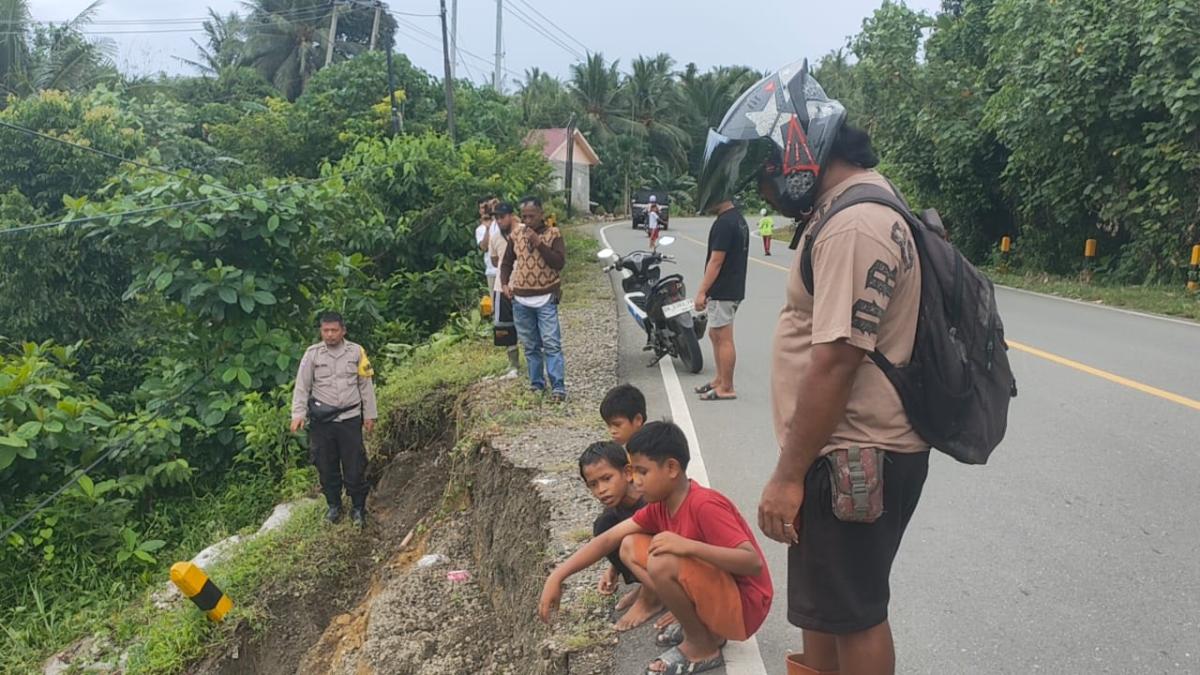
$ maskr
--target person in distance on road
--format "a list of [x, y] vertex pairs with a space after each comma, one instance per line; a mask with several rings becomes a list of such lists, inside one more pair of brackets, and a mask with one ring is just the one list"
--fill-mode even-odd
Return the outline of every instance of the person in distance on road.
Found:
[[652, 251], [656, 250], [661, 228], [660, 215], [660, 209], [655, 195], [650, 195], [647, 217], [647, 231], [649, 239], [649, 243]]
[[773, 224], [773, 219], [765, 208], [760, 210], [760, 219], [758, 223], [758, 231], [763, 240], [764, 256], [771, 256], [770, 250], [774, 232]]
[[619, 545], [621, 559], [648, 590], [656, 594], [679, 622], [659, 632], [656, 642], [667, 650], [649, 664], [647, 672], [678, 674], [705, 672], [723, 666], [722, 647], [727, 640], [746, 640], [758, 630], [769, 612], [773, 590], [767, 565], [751, 529], [729, 498], [689, 479], [686, 472], [691, 456], [683, 430], [669, 422], [650, 422], [630, 439], [628, 449], [636, 483], [648, 504], [631, 517], [591, 540], [556, 568], [545, 581], [538, 609], [541, 620], [549, 622], [561, 599], [562, 585], [567, 578], [604, 558], [606, 553]]
[[848, 207], [824, 223], [822, 216], [851, 185], [870, 184], [894, 190], [874, 168], [879, 162], [866, 132], [846, 124], [845, 107], [828, 98], [802, 62], [769, 75], [742, 95], [727, 114], [721, 129], [711, 132], [701, 179], [703, 199], [716, 200], [740, 184], [739, 173], [757, 181], [759, 193], [784, 217], [798, 218], [805, 229], [823, 223], [818, 233], [797, 232], [813, 238], [808, 261], [796, 254], [788, 278], [786, 299], [774, 336], [771, 391], [779, 458], [761, 496], [758, 514], [760, 530], [773, 540], [788, 544], [788, 621], [802, 629], [804, 652], [787, 656], [788, 674], [886, 675], [895, 672], [895, 655], [888, 615], [890, 570], [907, 525], [916, 508], [927, 473], [929, 446], [915, 433], [892, 383], [867, 356], [877, 350], [895, 365], [908, 364], [913, 351], [921, 293], [920, 264], [910, 232], [900, 215], [887, 206], [869, 203]]
[[327, 520], [333, 524], [341, 518], [343, 484], [352, 504], [351, 519], [356, 526], [363, 527], [366, 515], [366, 501], [369, 487], [366, 479], [367, 459], [362, 432], [372, 433], [378, 416], [373, 381], [373, 370], [365, 350], [359, 345], [345, 339], [346, 327], [341, 314], [330, 311], [319, 316], [321, 341], [307, 349], [300, 363], [293, 391], [291, 432], [298, 432], [307, 421], [309, 425], [310, 460], [317, 467], [322, 488], [328, 504]]

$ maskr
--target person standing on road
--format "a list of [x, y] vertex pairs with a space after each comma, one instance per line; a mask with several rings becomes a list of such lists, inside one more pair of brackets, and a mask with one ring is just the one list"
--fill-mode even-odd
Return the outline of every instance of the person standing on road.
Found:
[[655, 195], [649, 196], [649, 203], [647, 217], [647, 231], [651, 250], [655, 252], [661, 228], [660, 217], [660, 212]]
[[731, 400], [737, 398], [734, 383], [736, 359], [733, 325], [736, 312], [745, 295], [749, 242], [749, 227], [741, 212], [731, 200], [727, 199], [716, 204], [711, 210], [717, 217], [710, 229], [707, 245], [706, 267], [695, 301], [695, 309], [708, 313], [708, 331], [716, 364], [716, 376], [712, 381], [694, 389], [702, 400]]
[[319, 319], [321, 342], [308, 347], [301, 361], [293, 390], [291, 432], [297, 432], [309, 422], [310, 461], [317, 467], [322, 488], [328, 504], [327, 520], [333, 524], [341, 518], [343, 484], [352, 504], [351, 519], [355, 526], [362, 527], [366, 516], [366, 500], [369, 487], [366, 479], [367, 459], [362, 432], [372, 433], [378, 416], [373, 381], [373, 370], [365, 350], [359, 345], [345, 339], [346, 330], [343, 318], [337, 312], [324, 312]]
[[513, 316], [518, 336], [524, 347], [531, 387], [536, 393], [544, 392], [548, 378], [553, 401], [560, 402], [566, 401], [565, 368], [558, 311], [561, 294], [561, 273], [566, 261], [565, 243], [559, 229], [546, 225], [541, 201], [535, 197], [527, 197], [521, 204], [522, 225], [514, 228], [502, 261], [500, 273], [505, 295], [513, 301]]
[[[504, 294], [499, 276], [497, 276], [491, 289], [493, 295], [494, 345], [506, 347], [510, 370], [508, 376], [515, 376], [520, 368], [520, 362], [517, 333], [514, 325], [512, 300]], [[489, 248], [489, 255], [492, 266], [499, 270], [509, 244], [509, 239], [516, 220], [512, 205], [506, 202], [501, 202], [495, 208], [494, 214], [499, 228], [499, 235], [490, 237]]]
[[483, 254], [488, 289], [494, 288], [499, 269], [493, 264], [489, 253], [491, 241], [494, 237], [501, 236], [494, 212], [495, 206], [499, 203], [497, 199], [489, 195], [478, 202], [479, 222], [475, 229], [475, 236], [476, 242]]
[[763, 240], [764, 256], [771, 256], [770, 250], [774, 232], [773, 223], [773, 219], [765, 208], [760, 210], [760, 219], [758, 223], [758, 231]]
[[[908, 363], [913, 352], [921, 293], [921, 266], [906, 222], [889, 207], [869, 203], [848, 207], [827, 221], [810, 246], [811, 256], [796, 255], [788, 276], [787, 297], [774, 334], [771, 392], [780, 457], [760, 499], [759, 528], [770, 538], [788, 545], [788, 621], [803, 629], [804, 653], [788, 655], [788, 674], [888, 675], [895, 672], [895, 655], [888, 615], [890, 569], [921, 494], [928, 467], [928, 446], [914, 430], [892, 383], [868, 356], [877, 351], [898, 367]], [[769, 146], [766, 163], [755, 167], [760, 194], [785, 217], [800, 218], [803, 225], [816, 224], [846, 189], [863, 183], [894, 189], [874, 168], [879, 162], [867, 133], [845, 124], [846, 111], [839, 102], [828, 99], [804, 65], [794, 64], [760, 81], [733, 105], [707, 154], [702, 181], [711, 195], [736, 183], [747, 143]]]

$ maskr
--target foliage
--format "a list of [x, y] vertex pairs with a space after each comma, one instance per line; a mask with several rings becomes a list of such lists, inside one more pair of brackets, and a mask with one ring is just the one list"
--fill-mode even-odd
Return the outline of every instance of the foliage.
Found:
[[27, 95], [44, 90], [79, 90], [89, 88], [99, 83], [117, 81], [117, 71], [111, 62], [116, 46], [112, 39], [91, 37], [86, 32], [102, 1], [96, 0], [72, 19], [61, 23], [35, 24], [30, 15], [28, 0], [0, 0], [0, 20], [5, 28], [0, 33], [0, 87], [9, 94]]
[[[23, 98], [10, 97], [8, 106], [0, 112], [0, 120], [69, 141], [127, 157], [135, 156], [145, 148], [145, 139], [132, 116], [122, 111], [116, 94], [102, 87], [83, 97], [56, 91], [42, 91], [39, 95]], [[56, 213], [64, 209], [63, 196], [91, 194], [121, 169], [111, 159], [45, 139], [31, 139], [27, 134], [0, 127], [0, 144], [8, 148], [28, 147], [36, 152], [11, 153], [0, 166], [0, 184], [17, 189], [38, 209], [47, 213]]]
[[1126, 282], [1181, 282], [1190, 245], [1200, 237], [1196, 218], [1200, 177], [1200, 70], [1200, 8], [1188, 1], [1118, 0], [1108, 3], [1048, 3], [1035, 0], [962, 0], [948, 3], [934, 18], [888, 1], [867, 22], [850, 47], [859, 61], [851, 66], [840, 52], [825, 58], [818, 72], [819, 80], [849, 105], [852, 116], [872, 132], [888, 169], [917, 202], [940, 208], [956, 241], [974, 258], [984, 260], [1002, 235], [1020, 236], [1025, 264], [1034, 269], [1065, 273], [1077, 268], [1084, 239], [1101, 238], [1103, 250], [1115, 252], [1106, 266], [1115, 279]]

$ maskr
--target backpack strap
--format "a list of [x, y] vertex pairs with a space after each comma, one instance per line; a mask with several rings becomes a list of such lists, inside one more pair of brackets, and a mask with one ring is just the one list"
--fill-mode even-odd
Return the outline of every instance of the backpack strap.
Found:
[[826, 213], [813, 225], [803, 233], [804, 241], [801, 253], [800, 271], [804, 285], [810, 295], [814, 294], [814, 276], [812, 262], [812, 250], [817, 238], [825, 226], [834, 216], [851, 207], [867, 203], [879, 204], [891, 208], [902, 216], [911, 228], [916, 229], [925, 227], [922, 221], [912, 212], [890, 181], [891, 191], [875, 184], [863, 183], [853, 185], [835, 199]]

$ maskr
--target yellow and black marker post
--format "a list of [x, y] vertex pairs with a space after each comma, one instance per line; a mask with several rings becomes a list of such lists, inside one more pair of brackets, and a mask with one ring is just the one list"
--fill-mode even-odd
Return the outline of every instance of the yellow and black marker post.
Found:
[[1189, 291], [1194, 292], [1200, 291], [1200, 243], [1192, 247], [1187, 287]]
[[1090, 283], [1093, 275], [1095, 262], [1098, 250], [1098, 243], [1096, 239], [1087, 239], [1085, 243], [1085, 264], [1083, 276], [1084, 283]]
[[1000, 250], [1001, 254], [1000, 265], [1001, 272], [1008, 272], [1008, 261], [1011, 250], [1012, 241], [1009, 236], [1003, 236], [1000, 243]]
[[177, 586], [184, 596], [189, 598], [200, 609], [205, 612], [211, 621], [220, 622], [233, 606], [232, 600], [218, 588], [201, 568], [190, 562], [178, 562], [171, 567], [170, 576], [173, 583]]

